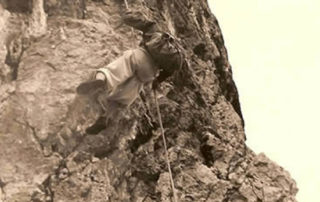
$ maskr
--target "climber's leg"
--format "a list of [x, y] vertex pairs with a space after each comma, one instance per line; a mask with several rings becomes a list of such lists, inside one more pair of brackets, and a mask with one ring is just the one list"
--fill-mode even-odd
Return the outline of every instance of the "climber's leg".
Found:
[[95, 75], [95, 80], [92, 80], [81, 83], [77, 88], [77, 93], [82, 95], [89, 94], [91, 92], [101, 88], [104, 88], [106, 84], [105, 82], [106, 78], [104, 74], [101, 72], [97, 72], [96, 77]]
[[100, 116], [94, 124], [86, 129], [86, 133], [90, 135], [95, 135], [97, 134], [106, 128], [106, 117], [104, 116]]
[[107, 118], [106, 122], [107, 124], [107, 128], [106, 130], [108, 134], [108, 136], [113, 136], [117, 134], [118, 132], [120, 120], [122, 119], [126, 108], [126, 105], [124, 105], [116, 101], [109, 101], [108, 109], [107, 112], [106, 116]]
[[118, 130], [119, 120], [123, 117], [123, 113], [126, 108], [126, 105], [124, 105], [115, 101], [106, 101], [104, 104], [104, 108], [105, 112], [103, 113], [93, 125], [86, 129], [86, 133], [91, 135], [95, 135], [99, 133], [103, 130], [107, 129], [107, 134], [111, 136], [115, 134]]

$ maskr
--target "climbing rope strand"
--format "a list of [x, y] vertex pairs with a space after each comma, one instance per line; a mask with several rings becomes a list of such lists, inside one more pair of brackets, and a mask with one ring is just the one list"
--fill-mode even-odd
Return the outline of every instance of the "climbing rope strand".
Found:
[[[154, 94], [156, 105], [159, 122], [161, 130], [161, 132], [163, 140], [165, 151], [165, 155], [168, 169], [170, 178], [171, 186], [173, 194], [174, 202], [178, 202], [175, 191], [174, 183], [173, 179], [170, 165], [169, 156], [167, 148], [165, 136], [163, 127], [162, 122], [160, 110], [157, 98], [157, 94], [155, 89], [154, 91]], [[129, 6], [127, 0], [124, 0], [126, 8], [127, 9], [129, 9]], [[131, 34], [133, 37], [133, 28], [131, 28]]]
[[158, 101], [157, 96], [156, 90], [154, 90], [154, 94], [155, 100], [157, 111], [160, 127], [164, 145], [165, 153], [166, 160], [169, 173], [170, 177], [171, 186], [173, 194], [174, 202], [178, 202], [177, 199], [175, 191], [174, 183], [172, 174], [170, 165], [169, 156], [167, 148], [166, 140], [164, 132], [164, 130], [161, 117], [160, 109]]
[[[132, 46], [136, 45], [135, 44], [133, 38], [134, 40], [134, 31], [132, 26], [131, 28], [131, 32], [132, 42]], [[127, 0], [124, 0], [125, 5], [127, 10], [129, 9], [129, 6]]]
[[128, 8], [128, 4], [127, 0], [124, 0], [126, 8], [128, 9], [129, 7]]

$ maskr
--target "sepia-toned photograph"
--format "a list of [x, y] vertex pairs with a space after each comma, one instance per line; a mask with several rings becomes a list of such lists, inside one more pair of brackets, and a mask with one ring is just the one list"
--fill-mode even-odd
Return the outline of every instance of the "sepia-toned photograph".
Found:
[[315, 0], [271, 0], [267, 1], [255, 0], [242, 1], [236, 0], [0, 0], [0, 202], [315, 202], [320, 201], [319, 150], [318, 145], [320, 141], [318, 125], [320, 110], [319, 80], [320, 34], [320, 3]]

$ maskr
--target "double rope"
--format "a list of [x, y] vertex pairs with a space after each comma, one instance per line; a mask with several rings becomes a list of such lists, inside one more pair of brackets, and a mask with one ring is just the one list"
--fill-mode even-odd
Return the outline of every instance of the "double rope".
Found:
[[[161, 114], [159, 104], [158, 102], [156, 90], [154, 88], [154, 95], [156, 106], [158, 118], [161, 130], [161, 133], [163, 141], [165, 152], [165, 156], [168, 169], [169, 173], [170, 180], [173, 196], [173, 198], [174, 202], [178, 202], [176, 194], [175, 189], [172, 172], [171, 169], [169, 157], [166, 141], [164, 130], [162, 122]], [[127, 0], [124, 0], [124, 2], [127, 10], [128, 8], [129, 10], [129, 6]], [[133, 34], [133, 29], [132, 27], [131, 34], [132, 36]]]

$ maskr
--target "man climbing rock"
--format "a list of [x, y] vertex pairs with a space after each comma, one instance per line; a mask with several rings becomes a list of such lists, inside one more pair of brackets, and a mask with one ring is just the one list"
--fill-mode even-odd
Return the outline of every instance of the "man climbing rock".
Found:
[[138, 96], [144, 85], [152, 83], [154, 88], [168, 77], [173, 74], [175, 70], [182, 66], [183, 62], [183, 58], [180, 49], [175, 40], [170, 34], [162, 32], [157, 29], [156, 24], [148, 20], [142, 13], [138, 12], [127, 11], [123, 17], [123, 21], [127, 24], [143, 32], [143, 39], [139, 48], [125, 51], [123, 55], [112, 62], [105, 67], [98, 69], [93, 80], [81, 83], [77, 88], [77, 94], [87, 95], [100, 88], [106, 96], [100, 96], [99, 102], [102, 106], [104, 112], [93, 125], [86, 129], [86, 134], [97, 134], [106, 128], [109, 120], [116, 117], [120, 111], [133, 103]]
[[[107, 106], [112, 103], [113, 107], [124, 108], [132, 104], [139, 94], [144, 85], [153, 81], [156, 77], [159, 70], [151, 58], [148, 52], [142, 48], [138, 48], [131, 50], [125, 51], [123, 55], [108, 65], [107, 67], [98, 69], [94, 80], [82, 83], [78, 86], [77, 91], [80, 94], [87, 94], [99, 88], [103, 89], [106, 94], [108, 94], [106, 102], [105, 100], [101, 103], [106, 103], [102, 108], [111, 108]], [[90, 127], [85, 131], [89, 134], [96, 134], [106, 128], [106, 115], [101, 116], [93, 126]], [[115, 109], [106, 109], [106, 113], [110, 113], [110, 110], [117, 110]]]

